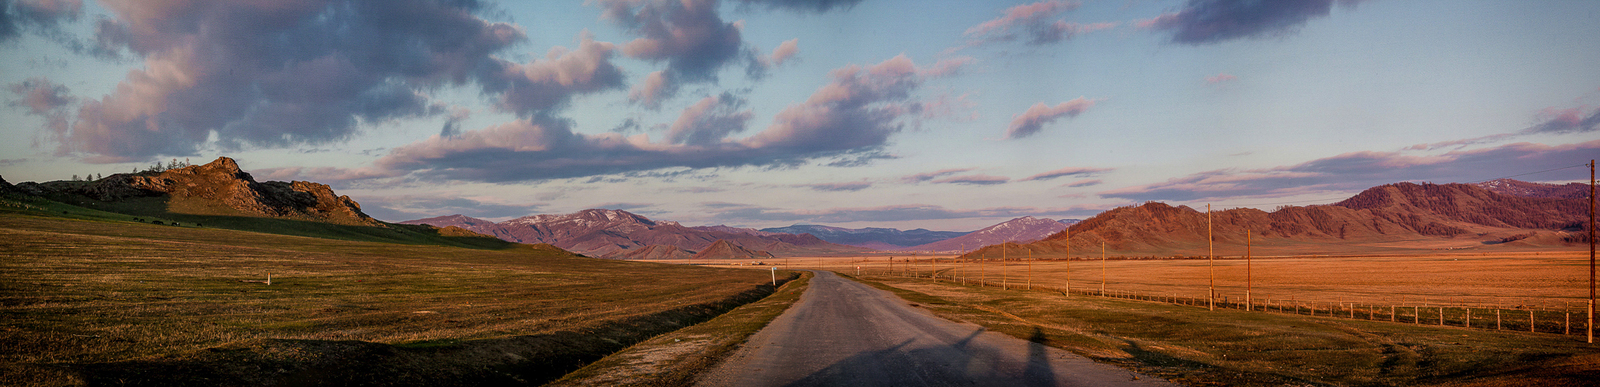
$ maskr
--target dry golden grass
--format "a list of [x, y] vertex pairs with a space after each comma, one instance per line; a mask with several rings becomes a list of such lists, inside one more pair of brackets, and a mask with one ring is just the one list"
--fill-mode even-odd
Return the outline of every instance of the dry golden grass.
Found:
[[[0, 365], [0, 379], [46, 384], [72, 383], [71, 375], [47, 375], [43, 370], [71, 369], [77, 365], [168, 358], [209, 348], [244, 345], [270, 339], [351, 340], [418, 347], [564, 331], [587, 332], [603, 329], [606, 323], [721, 302], [751, 291], [770, 280], [764, 272], [601, 260], [577, 257], [558, 249], [526, 246], [495, 250], [342, 241], [212, 229], [178, 228], [127, 222], [103, 222], [0, 214]], [[271, 272], [272, 285], [240, 281], [262, 280]], [[18, 373], [43, 380], [24, 380]]]
[[1482, 386], [1591, 386], [1600, 374], [1600, 347], [1583, 342], [1579, 336], [1445, 327], [1222, 309], [1211, 311], [1200, 307], [1102, 297], [1066, 296], [1058, 292], [1013, 290], [893, 276], [868, 278], [943, 317], [977, 324], [994, 331], [1036, 341], [1189, 385], [1266, 386], [1301, 385], [1459, 385]]
[[[1355, 303], [1366, 305], [1435, 305], [1578, 312], [1586, 306], [1588, 295], [1588, 253], [1571, 251], [1497, 253], [1339, 256], [1252, 259], [1249, 265], [1251, 296], [1256, 302]], [[975, 283], [981, 279], [989, 285], [1027, 286], [1031, 278], [1033, 286], [1095, 292], [1101, 289], [1102, 275], [1107, 292], [1131, 292], [1149, 296], [1206, 298], [1213, 268], [1206, 259], [1128, 260], [1041, 260], [1031, 262], [1013, 257], [1011, 261], [954, 262], [950, 256], [918, 257], [909, 265], [896, 256], [893, 274], [926, 278], [933, 272], [941, 279], [957, 279]], [[1215, 284], [1219, 299], [1243, 302], [1247, 284], [1246, 261], [1236, 256], [1214, 262]], [[885, 257], [792, 259], [793, 267], [822, 268], [852, 275], [858, 266], [871, 275], [882, 275], [891, 269]]]

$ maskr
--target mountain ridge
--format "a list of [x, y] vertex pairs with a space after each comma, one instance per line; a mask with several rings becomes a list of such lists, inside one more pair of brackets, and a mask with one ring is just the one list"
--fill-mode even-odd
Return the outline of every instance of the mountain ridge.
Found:
[[809, 234], [776, 234], [762, 235], [758, 230], [733, 228], [724, 226], [700, 227], [686, 227], [674, 221], [657, 221], [619, 209], [587, 209], [568, 214], [546, 214], [532, 215], [495, 223], [459, 215], [446, 216], [400, 222], [404, 224], [422, 224], [455, 226], [518, 243], [547, 243], [586, 255], [618, 257], [646, 255], [680, 256], [676, 253], [633, 251], [654, 246], [673, 246], [684, 251], [703, 252], [718, 241], [724, 241], [737, 247], [754, 251], [764, 251], [774, 255], [821, 255], [867, 253], [868, 249], [830, 243]]
[[[1211, 212], [1212, 233], [1216, 246], [1223, 246], [1230, 255], [1246, 243], [1246, 231], [1259, 253], [1329, 250], [1332, 243], [1355, 249], [1393, 248], [1394, 243], [1404, 243], [1415, 248], [1468, 248], [1502, 244], [1531, 247], [1573, 242], [1569, 230], [1579, 229], [1587, 219], [1587, 198], [1573, 199], [1511, 196], [1470, 184], [1395, 183], [1373, 187], [1335, 204], [1282, 207], [1272, 213], [1251, 208], [1236, 208]], [[1110, 252], [1126, 255], [1195, 255], [1206, 253], [1207, 215], [1203, 210], [1150, 201], [1140, 205], [1113, 208], [1039, 241], [1014, 247], [1052, 255], [1065, 255], [1070, 247], [1074, 256], [1095, 255], [1102, 242]], [[994, 245], [973, 253], [993, 254]]]

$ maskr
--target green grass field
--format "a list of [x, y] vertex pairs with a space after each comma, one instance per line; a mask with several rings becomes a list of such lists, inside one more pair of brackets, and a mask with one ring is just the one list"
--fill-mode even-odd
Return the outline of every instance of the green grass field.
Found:
[[1461, 385], [1484, 386], [1580, 386], [1600, 381], [1600, 344], [1588, 344], [1572, 336], [1417, 325], [1218, 309], [1077, 295], [977, 287], [901, 277], [871, 276], [866, 279], [946, 318], [973, 323], [1020, 338], [1029, 338], [1042, 331], [1046, 344], [1190, 385]]
[[[411, 384], [521, 384], [551, 380], [632, 343], [707, 319], [772, 292], [767, 272], [589, 259], [550, 247], [503, 244], [463, 247], [472, 243], [423, 244], [441, 237], [424, 236], [392, 243], [304, 237], [201, 227], [174, 227], [120, 220], [126, 215], [73, 208], [51, 207], [0, 211], [0, 380], [19, 385], [132, 384], [187, 384], [194, 385], [291, 383], [308, 377], [324, 383], [359, 380]], [[271, 272], [272, 285], [248, 281], [264, 281]]]

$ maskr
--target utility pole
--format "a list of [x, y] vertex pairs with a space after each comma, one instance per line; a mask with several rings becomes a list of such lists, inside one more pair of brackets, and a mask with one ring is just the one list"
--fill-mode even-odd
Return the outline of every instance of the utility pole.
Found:
[[1103, 297], [1105, 294], [1106, 272], [1106, 251], [1105, 242], [1106, 241], [1102, 240], [1102, 280], [1100, 288], [1100, 295]]
[[979, 265], [980, 269], [980, 282], [979, 280], [980, 287], [986, 287], [986, 267], [984, 264], [986, 260], [986, 252], [981, 252], [980, 255]]
[[1031, 253], [1031, 248], [1028, 248], [1028, 253], [1027, 276], [1027, 289], [1031, 291], [1031, 264], [1033, 260]]
[[1247, 260], [1247, 286], [1246, 301], [1247, 311], [1253, 311], [1253, 306], [1252, 293], [1253, 283], [1252, 279], [1251, 248], [1252, 243], [1251, 236], [1251, 230], [1247, 229], [1247, 252], [1246, 256]]
[[1208, 310], [1214, 311], [1215, 307], [1215, 298], [1214, 257], [1214, 242], [1212, 234], [1212, 221], [1211, 206], [1208, 202], [1207, 208], [1208, 240], [1208, 266], [1210, 273], [1210, 280], [1208, 300]]
[[1002, 260], [1000, 261], [1002, 268], [1002, 290], [1008, 290], [1008, 279], [1007, 250], [1007, 242], [1003, 242], [1001, 245], [1002, 255]]
[[1067, 242], [1066, 245], [1066, 272], [1065, 293], [1067, 297], [1070, 297], [1071, 290], [1070, 283], [1071, 276], [1070, 263], [1071, 259], [1070, 240], [1070, 225], [1069, 228], [1065, 230], [1066, 234], [1065, 234]]
[[1594, 343], [1594, 324], [1596, 297], [1596, 223], [1595, 208], [1596, 204], [1595, 181], [1595, 160], [1591, 159], [1589, 165], [1591, 172], [1590, 203], [1589, 209], [1590, 215], [1589, 238], [1590, 244], [1590, 299], [1588, 305], [1588, 320], [1587, 329], [1588, 343]]

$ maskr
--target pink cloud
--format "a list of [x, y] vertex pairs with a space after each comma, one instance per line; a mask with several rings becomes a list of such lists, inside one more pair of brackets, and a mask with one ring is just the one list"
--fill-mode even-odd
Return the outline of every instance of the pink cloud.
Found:
[[870, 182], [861, 181], [861, 182], [828, 183], [810, 184], [799, 185], [796, 187], [810, 188], [819, 191], [842, 192], [850, 192], [859, 191], [871, 187], [872, 183]]
[[955, 168], [951, 169], [944, 169], [936, 171], [903, 176], [900, 180], [905, 183], [917, 183], [929, 181], [940, 177], [974, 170], [974, 168]]
[[645, 77], [644, 81], [636, 85], [630, 92], [629, 96], [630, 100], [642, 104], [647, 107], [654, 108], [659, 107], [660, 102], [667, 96], [672, 94], [676, 89], [675, 84], [669, 80], [669, 75], [663, 71], [656, 71], [650, 73]]
[[1067, 187], [1081, 187], [1097, 185], [1104, 183], [1099, 179], [1084, 179], [1072, 182], [1065, 185]]
[[667, 142], [677, 144], [706, 145], [713, 144], [721, 141], [730, 134], [742, 132], [753, 115], [750, 110], [736, 110], [744, 102], [726, 94], [722, 96], [707, 96], [683, 111], [671, 127], [666, 137]]
[[1558, 134], [1590, 132], [1600, 129], [1600, 108], [1587, 109], [1583, 107], [1575, 107], [1566, 109], [1548, 108], [1541, 111], [1536, 118], [1539, 123], [1518, 133], [1521, 134], [1530, 134], [1539, 133]]
[[1081, 4], [1075, 1], [1053, 0], [1015, 6], [1008, 8], [1002, 17], [989, 20], [967, 29], [963, 34], [969, 36], [980, 36], [993, 34], [1006, 31], [1019, 25], [1029, 25], [1038, 24], [1051, 17], [1061, 12], [1077, 8]]
[[1116, 22], [1105, 22], [1082, 24], [1060, 20], [1050, 20], [1059, 14], [1077, 8], [1080, 4], [1075, 1], [1065, 1], [1055, 0], [1015, 6], [1007, 9], [1001, 17], [983, 22], [966, 30], [963, 34], [968, 40], [965, 46], [953, 48], [950, 51], [992, 42], [1006, 42], [1024, 39], [1027, 45], [1040, 45], [1060, 42], [1082, 34], [1113, 28], [1121, 24]]
[[1014, 116], [1006, 135], [1005, 139], [1018, 139], [1032, 135], [1042, 130], [1044, 124], [1048, 124], [1062, 117], [1075, 117], [1097, 104], [1097, 100], [1093, 100], [1080, 97], [1075, 99], [1060, 103], [1053, 107], [1048, 106], [1041, 102], [1034, 105], [1021, 114]]
[[1034, 175], [1026, 178], [1018, 180], [1023, 181], [1048, 180], [1068, 176], [1089, 176], [1101, 173], [1112, 171], [1112, 168], [1073, 167], [1067, 167]]
[[921, 75], [929, 77], [938, 77], [949, 76], [958, 74], [967, 66], [976, 61], [975, 58], [963, 56], [938, 60], [933, 66], [921, 71]]
[[794, 56], [798, 51], [798, 37], [784, 42], [774, 49], [766, 61], [771, 66], [777, 66], [782, 64]]
[[1233, 75], [1225, 73], [1220, 73], [1212, 76], [1205, 77], [1205, 82], [1208, 84], [1217, 84], [1232, 81], [1238, 78]]
[[991, 185], [1002, 184], [1011, 180], [1008, 177], [979, 174], [972, 175], [956, 176], [932, 181], [932, 183], [972, 185]]
[[507, 63], [498, 75], [506, 82], [497, 105], [501, 109], [526, 116], [546, 111], [563, 103], [572, 95], [595, 92], [622, 87], [622, 71], [610, 62], [614, 45], [607, 42], [595, 41], [591, 33], [585, 31], [579, 37], [580, 41], [577, 49], [573, 50], [558, 46], [548, 51], [545, 58], [526, 64]]

